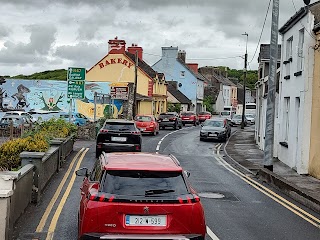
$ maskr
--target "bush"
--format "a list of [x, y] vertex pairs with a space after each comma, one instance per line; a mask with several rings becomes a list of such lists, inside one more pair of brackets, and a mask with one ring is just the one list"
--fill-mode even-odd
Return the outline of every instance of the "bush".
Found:
[[51, 119], [41, 123], [36, 124], [33, 130], [28, 131], [20, 138], [11, 140], [6, 142], [0, 146], [0, 169], [5, 169], [9, 170], [20, 167], [21, 161], [19, 156], [22, 151], [38, 152], [46, 152], [49, 147], [49, 140], [56, 138], [64, 138], [71, 135], [76, 132], [77, 127], [73, 124], [69, 123], [62, 119]]

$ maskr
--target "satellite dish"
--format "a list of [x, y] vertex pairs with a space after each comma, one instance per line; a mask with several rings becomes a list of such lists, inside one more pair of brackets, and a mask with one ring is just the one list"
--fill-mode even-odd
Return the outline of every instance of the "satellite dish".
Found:
[[310, 4], [310, 0], [304, 0], [302, 1], [306, 4], [304, 5], [309, 5]]
[[178, 86], [181, 87], [182, 87], [182, 83], [179, 83]]

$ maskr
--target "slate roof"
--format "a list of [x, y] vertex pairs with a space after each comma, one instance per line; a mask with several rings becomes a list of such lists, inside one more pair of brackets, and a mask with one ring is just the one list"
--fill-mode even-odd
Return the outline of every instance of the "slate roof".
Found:
[[186, 97], [182, 92], [177, 89], [171, 84], [170, 83], [171, 82], [168, 82], [167, 91], [175, 97], [180, 103], [185, 104], [191, 104], [191, 100]]
[[139, 101], [152, 101], [152, 98], [148, 96], [143, 95], [138, 93], [136, 93], [136, 100]]
[[[258, 62], [262, 62], [260, 61], [265, 60], [269, 61], [270, 59], [270, 44], [261, 44], [260, 47], [260, 51], [258, 59]], [[281, 61], [281, 45], [278, 45], [278, 61]]]
[[214, 72], [212, 72], [212, 77], [216, 79], [216, 80], [224, 85], [231, 86], [236, 86], [232, 81], [225, 77]]
[[183, 60], [178, 57], [177, 56], [177, 61], [180, 63], [192, 73], [196, 78], [200, 80], [205, 81], [206, 79], [203, 75], [199, 73], [195, 73]]
[[303, 18], [308, 12], [309, 9], [315, 17], [314, 22], [314, 26], [316, 26], [320, 21], [320, 1], [318, 1], [311, 4], [307, 7], [303, 7], [290, 18], [279, 30], [280, 34], [284, 34]]
[[[143, 60], [139, 59], [138, 62], [138, 67], [142, 69], [149, 77], [154, 78], [156, 77], [157, 72], [152, 69], [151, 66], [150, 66], [145, 62]], [[125, 53], [135, 64], [135, 54], [130, 53], [126, 51]]]

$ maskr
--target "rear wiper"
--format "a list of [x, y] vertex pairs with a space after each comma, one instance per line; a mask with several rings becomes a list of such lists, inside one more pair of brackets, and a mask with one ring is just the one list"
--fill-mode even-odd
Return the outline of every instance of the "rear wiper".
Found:
[[175, 190], [169, 189], [150, 189], [152, 190], [147, 190], [145, 191], [145, 195], [150, 195], [161, 194], [166, 193], [175, 192]]

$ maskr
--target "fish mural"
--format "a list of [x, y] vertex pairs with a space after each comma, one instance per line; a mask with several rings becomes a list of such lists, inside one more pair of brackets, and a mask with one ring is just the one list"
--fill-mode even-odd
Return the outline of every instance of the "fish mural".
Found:
[[[5, 108], [13, 110], [36, 111], [36, 110], [57, 111], [68, 112], [70, 107], [70, 101], [67, 97], [67, 81], [43, 80], [32, 80], [10, 79], [6, 79], [6, 83], [2, 85], [3, 90], [5, 90], [7, 94], [3, 99], [3, 104]], [[87, 117], [93, 119], [94, 115], [94, 92], [105, 94], [109, 94], [110, 92], [109, 82], [87, 82], [85, 86], [85, 99], [75, 99], [72, 103], [72, 111], [82, 113]], [[102, 117], [111, 109], [113, 113], [113, 117], [116, 117], [123, 112], [123, 104], [122, 100], [114, 100], [112, 104], [97, 104], [97, 116], [98, 118]]]

